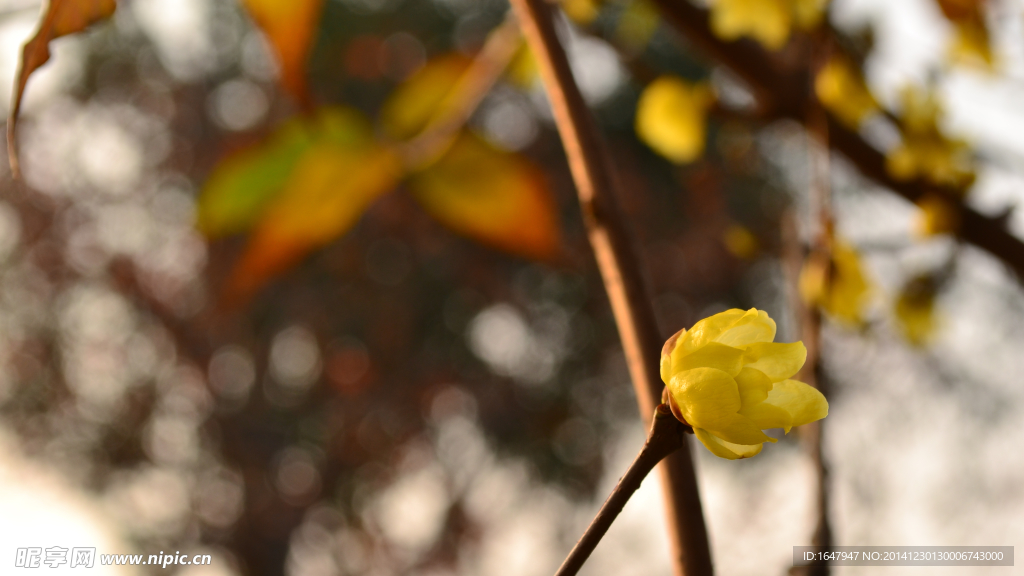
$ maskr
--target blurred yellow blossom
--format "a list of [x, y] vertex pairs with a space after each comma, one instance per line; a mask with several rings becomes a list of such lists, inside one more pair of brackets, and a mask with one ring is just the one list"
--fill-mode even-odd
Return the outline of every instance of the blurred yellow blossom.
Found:
[[635, 128], [640, 139], [662, 155], [676, 163], [692, 162], [703, 154], [706, 137], [706, 113], [714, 101], [714, 96], [709, 86], [704, 83], [692, 84], [674, 76], [665, 75], [658, 78], [646, 87], [638, 102]]
[[945, 17], [955, 26], [955, 34], [949, 49], [949, 55], [951, 60], [958, 63], [966, 63], [979, 65], [989, 69], [993, 63], [993, 57], [990, 44], [990, 38], [983, 12], [984, 0], [936, 0]]
[[861, 324], [863, 309], [870, 295], [870, 286], [863, 271], [859, 255], [851, 246], [841, 241], [832, 241], [830, 254], [815, 252], [808, 257], [801, 272], [799, 280], [799, 291], [805, 302], [819, 307], [829, 315], [841, 321], [851, 324]]
[[711, 28], [716, 35], [725, 40], [734, 40], [744, 36], [752, 38], [771, 50], [778, 50], [785, 45], [794, 27], [805, 30], [813, 29], [821, 22], [828, 0], [716, 0], [711, 7]]
[[820, 102], [844, 124], [853, 129], [857, 129], [861, 121], [870, 114], [878, 110], [878, 104], [870, 92], [862, 76], [846, 59], [840, 56], [834, 56], [819, 71], [815, 80], [815, 92]]
[[915, 277], [905, 284], [899, 294], [895, 303], [894, 310], [898, 325], [900, 329], [909, 342], [917, 346], [923, 346], [933, 337], [938, 327], [938, 322], [935, 309], [935, 300], [938, 284], [937, 280], [934, 275], [923, 274]]
[[660, 12], [647, 0], [632, 0], [622, 11], [615, 29], [615, 37], [619, 44], [632, 53], [639, 53], [645, 48], [657, 30], [660, 20]]
[[797, 28], [804, 30], [811, 30], [818, 26], [822, 20], [825, 14], [829, 0], [789, 0], [789, 4], [793, 15], [793, 20]]
[[921, 236], [927, 236], [956, 233], [960, 226], [960, 217], [959, 208], [949, 199], [933, 194], [929, 194], [918, 200], [917, 205], [920, 211], [915, 223], [915, 232]]
[[953, 62], [980, 65], [984, 68], [991, 68], [994, 61], [991, 49], [988, 30], [983, 21], [979, 20], [964, 21], [956, 24], [956, 34], [950, 49], [950, 57]]
[[505, 75], [509, 82], [522, 89], [529, 89], [535, 84], [539, 76], [539, 68], [535, 57], [526, 42], [522, 41], [505, 71]]
[[600, 12], [601, 4], [601, 0], [561, 0], [560, 3], [563, 10], [570, 19], [579, 24], [588, 24], [594, 20]]
[[760, 453], [764, 442], [776, 442], [762, 430], [782, 427], [787, 434], [791, 428], [824, 418], [828, 412], [828, 403], [820, 392], [807, 384], [791, 379], [802, 367], [807, 356], [803, 343], [773, 343], [777, 325], [764, 311], [731, 309], [702, 320], [689, 329], [678, 332], [666, 342], [662, 352], [661, 373], [674, 415], [692, 427], [697, 438], [715, 455], [727, 459], [747, 458]]
[[739, 224], [731, 224], [724, 230], [722, 238], [723, 243], [728, 251], [734, 256], [741, 259], [750, 259], [757, 255], [759, 248], [759, 244], [755, 235], [747, 228]]
[[940, 130], [937, 123], [942, 109], [933, 94], [924, 94], [909, 86], [902, 94], [903, 108], [901, 119], [902, 143], [886, 155], [886, 167], [891, 176], [899, 180], [910, 180], [921, 176], [933, 183], [965, 190], [974, 180], [971, 152], [965, 141], [947, 138]]

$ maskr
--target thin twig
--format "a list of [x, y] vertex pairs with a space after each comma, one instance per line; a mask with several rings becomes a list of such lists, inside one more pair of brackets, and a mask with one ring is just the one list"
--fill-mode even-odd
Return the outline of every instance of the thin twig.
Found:
[[[551, 7], [543, 0], [512, 0], [512, 5], [520, 21], [529, 46], [536, 57], [576, 187], [588, 235], [614, 314], [638, 401], [641, 416], [648, 424], [664, 388], [659, 372], [660, 353], [663, 342], [641, 272], [640, 260], [626, 232], [615, 197], [615, 177], [602, 140], [572, 75], [565, 52], [557, 36]], [[661, 468], [675, 574], [693, 576], [713, 574], [705, 524], [689, 445], [685, 442], [681, 449], [665, 459]]]
[[639, 488], [642, 482], [658, 463], [681, 448], [686, 442], [684, 432], [692, 433], [692, 429], [677, 420], [667, 405], [661, 404], [656, 408], [651, 428], [647, 439], [639, 454], [621, 478], [595, 517], [554, 576], [574, 576], [581, 568], [630, 498]]

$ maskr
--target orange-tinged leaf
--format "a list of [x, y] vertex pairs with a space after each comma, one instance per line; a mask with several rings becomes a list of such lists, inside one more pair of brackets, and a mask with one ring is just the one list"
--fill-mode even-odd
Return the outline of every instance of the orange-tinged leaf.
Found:
[[542, 171], [520, 155], [497, 150], [477, 137], [467, 133], [460, 137], [445, 156], [434, 165], [413, 176], [409, 184], [415, 197], [427, 212], [454, 231], [513, 254], [535, 259], [550, 260], [557, 254], [560, 244], [557, 207], [546, 184]]
[[368, 142], [358, 148], [329, 143], [316, 145], [303, 155], [278, 198], [266, 209], [228, 283], [226, 296], [231, 299], [246, 297], [274, 276], [284, 272], [310, 252], [329, 243], [350, 229], [373, 201], [396, 186], [401, 175], [401, 158], [391, 149]]
[[49, 42], [56, 38], [81, 31], [96, 22], [111, 16], [116, 8], [115, 0], [50, 0], [46, 7], [35, 35], [24, 45], [16, 79], [8, 123], [8, 148], [11, 167], [16, 175], [19, 171], [18, 161], [15, 143], [15, 127], [27, 81], [31, 74], [50, 59]]
[[417, 134], [426, 127], [458, 81], [471, 64], [471, 60], [461, 54], [450, 53], [433, 59], [396, 89], [388, 98], [381, 110], [380, 120], [386, 133], [395, 139], [407, 139]]
[[256, 23], [264, 33], [274, 49], [281, 69], [281, 82], [285, 89], [301, 102], [307, 99], [306, 64], [315, 38], [324, 0], [241, 0]]
[[282, 191], [302, 157], [316, 145], [331, 143], [336, 145], [358, 147], [363, 145], [372, 138], [372, 124], [357, 111], [341, 107], [323, 108], [313, 118], [298, 118], [288, 121], [264, 142], [231, 155], [221, 162], [206, 181], [198, 202], [197, 227], [207, 237], [214, 238], [245, 232], [256, 222], [268, 204]]

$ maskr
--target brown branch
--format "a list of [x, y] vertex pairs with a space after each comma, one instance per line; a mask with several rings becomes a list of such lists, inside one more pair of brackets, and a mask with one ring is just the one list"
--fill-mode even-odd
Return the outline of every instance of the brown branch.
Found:
[[639, 488], [644, 479], [658, 463], [681, 448], [686, 442], [684, 432], [692, 433], [692, 429], [680, 422], [667, 405], [661, 404], [656, 408], [649, 434], [641, 451], [619, 481], [595, 517], [554, 576], [572, 576], [576, 575], [630, 498]]
[[[749, 40], [726, 42], [716, 37], [710, 29], [708, 11], [690, 4], [687, 0], [653, 0], [668, 23], [699, 50], [716, 62], [724, 65], [745, 82], [754, 93], [764, 114], [776, 118], [787, 118], [806, 124], [813, 99], [803, 88], [809, 84], [810, 70], [806, 65], [796, 67], [792, 59], [785, 61]], [[940, 187], [921, 180], [897, 181], [886, 172], [884, 155], [866, 142], [856, 133], [839, 123], [832, 115], [828, 115], [829, 146], [849, 159], [863, 175], [912, 202], [929, 193], [939, 193], [953, 200], [960, 195], [959, 191]], [[956, 201], [961, 213], [960, 238], [993, 254], [1017, 273], [1019, 278], [1024, 278], [1024, 242], [1008, 232], [1000, 218], [986, 216]]]
[[[617, 206], [612, 167], [600, 136], [572, 75], [565, 52], [556, 34], [551, 7], [543, 0], [513, 0], [512, 5], [520, 21], [529, 46], [537, 59], [576, 187], [589, 239], [611, 303], [638, 401], [641, 417], [647, 422], [659, 403], [663, 384], [660, 379], [659, 364], [663, 339], [659, 333], [652, 305], [642, 278], [640, 260], [628, 237]], [[692, 576], [712, 574], [712, 567], [707, 535], [689, 444], [684, 443], [681, 449], [666, 459], [661, 468], [675, 574]]]

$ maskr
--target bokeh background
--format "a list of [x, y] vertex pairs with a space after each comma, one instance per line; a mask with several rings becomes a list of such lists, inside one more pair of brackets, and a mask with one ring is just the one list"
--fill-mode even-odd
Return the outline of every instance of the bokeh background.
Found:
[[[426, 215], [403, 188], [374, 202], [350, 231], [266, 283], [241, 305], [226, 306], [217, 297], [246, 244], [245, 234], [210, 241], [196, 229], [196, 214], [208, 176], [228, 153], [262, 141], [299, 108], [278, 83], [279, 68], [263, 35], [234, 0], [133, 0], [120, 3], [113, 20], [54, 42], [54, 58], [29, 83], [19, 127], [23, 182], [0, 166], [0, 571], [12, 574], [17, 546], [96, 546], [99, 553], [210, 552], [213, 565], [157, 572], [186, 575], [491, 574], [534, 576], [553, 572], [641, 445], [644, 436], [608, 302], [586, 242], [575, 194], [541, 84], [500, 80], [469, 120], [469, 129], [497, 147], [523, 155], [542, 168], [555, 208], [564, 255], [554, 262], [533, 262], [457, 235]], [[921, 239], [913, 233], [917, 208], [862, 177], [842, 156], [829, 162], [837, 230], [860, 252], [873, 291], [861, 326], [824, 321], [822, 364], [831, 392], [825, 436], [834, 541], [843, 545], [1024, 545], [1024, 291], [1003, 261], [945, 235]], [[587, 25], [565, 21], [565, 38], [578, 81], [606, 136], [624, 183], [621, 204], [637, 241], [664, 336], [729, 307], [762, 308], [778, 321], [781, 342], [800, 338], [781, 230], [792, 213], [806, 242], [817, 232], [809, 209], [817, 146], [798, 123], [752, 117], [750, 96], [730, 74], [695, 52], [644, 3], [609, 1]], [[945, 50], [955, 31], [933, 0], [834, 0], [827, 19], [842, 35], [869, 40], [863, 71], [881, 104], [897, 111], [907, 84], [933, 90], [945, 104], [942, 129], [967, 140], [979, 162], [967, 204], [987, 215], [1007, 213], [1006, 228], [1024, 239], [1024, 214], [1011, 211], [1024, 194], [1024, 1], [991, 0], [984, 12], [996, 65], [992, 70], [950, 66]], [[441, 53], [474, 54], [509, 9], [501, 0], [326, 0], [307, 70], [312, 102], [353, 106], [372, 117], [395, 87]], [[814, 524], [815, 467], [794, 433], [750, 461], [721, 461], [695, 443], [699, 481], [717, 570], [722, 575], [786, 574], [794, 545], [808, 544]], [[664, 72], [711, 83], [724, 105], [711, 115], [703, 158], [673, 166], [637, 139], [633, 126], [637, 100], [650, 75]], [[657, 482], [647, 481], [585, 567], [586, 574], [670, 574]], [[937, 270], [945, 275], [935, 297], [938, 325], [925, 347], [906, 341], [891, 306], [907, 279]], [[8, 108], [20, 48], [39, 20], [38, 1], [0, 1], [0, 108]], [[865, 131], [882, 149], [898, 137], [881, 126]], [[143, 567], [96, 567], [94, 574], [145, 574]], [[961, 568], [957, 574], [991, 574], [995, 569]], [[920, 573], [921, 568], [888, 568], [887, 574]]]

